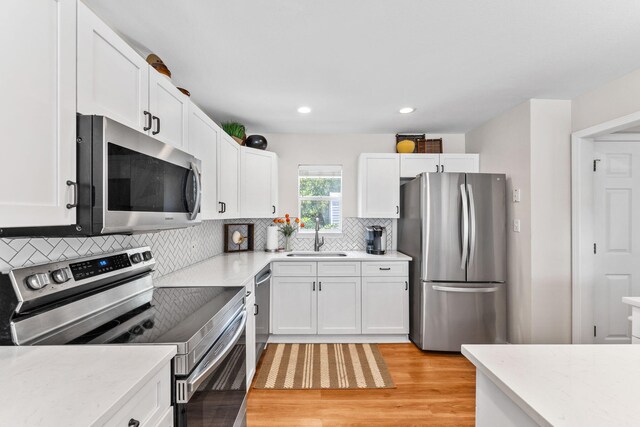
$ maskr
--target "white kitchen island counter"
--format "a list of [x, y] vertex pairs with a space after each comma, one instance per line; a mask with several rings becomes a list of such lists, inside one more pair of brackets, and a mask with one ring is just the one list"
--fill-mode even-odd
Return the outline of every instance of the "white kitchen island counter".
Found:
[[103, 425], [113, 417], [142, 387], [165, 367], [176, 353], [176, 346], [119, 346], [69, 345], [65, 346], [50, 346], [0, 347], [0, 424], [10, 426], [83, 426]]
[[637, 408], [640, 379], [640, 346], [624, 345], [464, 345], [461, 352], [477, 367], [476, 426], [523, 426], [532, 425], [555, 426], [636, 426], [640, 424]]
[[[256, 251], [219, 255], [166, 275], [154, 281], [155, 287], [188, 287], [211, 286], [241, 286], [251, 279], [271, 262], [276, 261], [298, 262], [305, 261], [377, 261], [381, 262], [398, 261], [410, 261], [411, 257], [396, 251], [389, 251], [383, 255], [374, 255], [361, 251], [334, 251], [346, 254], [346, 256], [338, 257], [307, 256], [301, 257], [289, 257], [290, 252], [271, 253]], [[311, 252], [297, 252], [293, 253], [314, 254]]]

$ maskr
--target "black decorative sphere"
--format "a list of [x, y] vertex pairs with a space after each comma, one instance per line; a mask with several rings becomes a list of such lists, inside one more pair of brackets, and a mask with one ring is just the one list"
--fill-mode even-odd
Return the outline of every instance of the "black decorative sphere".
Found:
[[252, 148], [264, 150], [267, 148], [267, 141], [265, 137], [261, 135], [250, 135], [252, 136], [248, 136], [245, 142], [245, 146]]

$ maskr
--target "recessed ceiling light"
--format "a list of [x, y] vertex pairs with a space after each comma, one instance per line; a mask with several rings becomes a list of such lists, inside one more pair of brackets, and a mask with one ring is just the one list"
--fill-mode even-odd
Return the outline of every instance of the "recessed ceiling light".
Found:
[[297, 109], [298, 112], [302, 114], [307, 114], [311, 112], [311, 108], [306, 106], [302, 106]]
[[399, 113], [403, 114], [407, 114], [411, 113], [415, 111], [415, 108], [411, 107], [404, 107], [399, 110]]

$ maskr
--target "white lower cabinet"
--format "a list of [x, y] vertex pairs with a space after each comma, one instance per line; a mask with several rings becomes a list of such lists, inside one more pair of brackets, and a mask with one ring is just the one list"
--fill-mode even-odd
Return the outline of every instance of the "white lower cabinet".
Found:
[[[115, 427], [136, 425], [136, 421], [141, 426], [160, 426], [167, 427], [173, 425], [173, 409], [171, 405], [171, 371], [170, 362], [168, 362], [157, 374], [141, 387], [139, 391], [123, 406], [119, 409], [113, 417], [104, 424], [106, 426], [111, 426]], [[167, 418], [168, 411], [171, 411], [171, 415]]]
[[272, 333], [276, 335], [349, 335], [372, 334], [407, 335], [409, 330], [408, 275], [408, 261], [386, 262], [366, 262], [342, 261], [306, 262], [275, 262], [272, 267], [274, 274], [272, 285]]
[[408, 277], [362, 277], [362, 333], [377, 334], [405, 334], [409, 332], [409, 304]]
[[361, 277], [318, 277], [318, 334], [361, 334]]
[[256, 325], [254, 313], [255, 305], [255, 293], [251, 290], [245, 301], [247, 313], [247, 319], [245, 331], [246, 359], [246, 363], [247, 389], [249, 389], [256, 370]]
[[272, 315], [273, 329], [274, 334], [317, 334], [317, 295], [316, 288], [317, 282], [315, 276], [312, 277], [277, 277], [273, 278], [272, 286], [273, 298], [273, 311]]

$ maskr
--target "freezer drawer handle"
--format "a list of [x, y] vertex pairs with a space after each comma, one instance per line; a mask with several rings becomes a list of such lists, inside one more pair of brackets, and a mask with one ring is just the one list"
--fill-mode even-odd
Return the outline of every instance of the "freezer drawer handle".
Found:
[[498, 287], [482, 288], [471, 288], [451, 287], [447, 287], [432, 285], [433, 290], [446, 292], [469, 293], [490, 293], [495, 292], [499, 289]]

